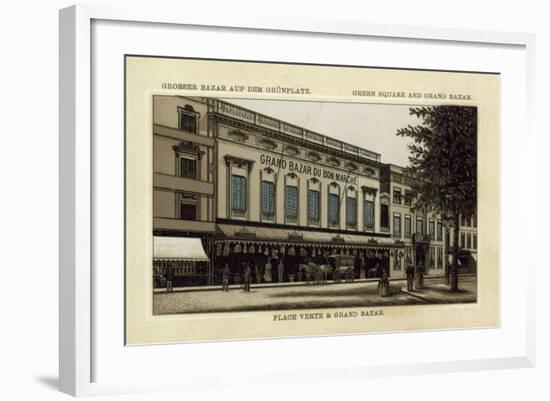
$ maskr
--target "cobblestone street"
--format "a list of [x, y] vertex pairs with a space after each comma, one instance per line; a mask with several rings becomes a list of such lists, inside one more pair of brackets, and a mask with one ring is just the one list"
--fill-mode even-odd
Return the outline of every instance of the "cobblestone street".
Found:
[[256, 288], [252, 286], [251, 291], [247, 293], [240, 289], [231, 289], [228, 293], [220, 290], [205, 290], [179, 291], [170, 293], [162, 292], [156, 292], [153, 297], [153, 311], [154, 315], [165, 314], [222, 312], [265, 310], [279, 310], [348, 307], [363, 307], [443, 303], [467, 303], [476, 301], [476, 291], [477, 283], [475, 277], [465, 277], [460, 279], [459, 291], [455, 293], [450, 292], [449, 287], [443, 283], [443, 279], [426, 279], [425, 288], [411, 292], [406, 292], [406, 282], [402, 280], [391, 282], [391, 297], [380, 297], [377, 292], [377, 282], [361, 282], [303, 286], [288, 286]]

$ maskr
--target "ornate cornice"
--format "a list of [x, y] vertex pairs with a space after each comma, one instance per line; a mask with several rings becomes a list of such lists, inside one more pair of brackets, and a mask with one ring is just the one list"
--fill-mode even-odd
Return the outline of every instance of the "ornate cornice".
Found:
[[228, 132], [228, 136], [233, 139], [234, 139], [239, 142], [244, 142], [248, 140], [249, 139], [249, 135], [245, 132], [238, 130], [232, 130]]
[[213, 120], [227, 124], [237, 128], [240, 128], [258, 133], [270, 138], [286, 143], [307, 148], [318, 152], [345, 159], [353, 161], [361, 165], [366, 165], [377, 168], [382, 164], [381, 162], [348, 153], [319, 144], [311, 142], [277, 131], [233, 118], [229, 116], [217, 113], [213, 111], [209, 111]]
[[341, 163], [340, 162], [336, 157], [331, 156], [326, 158], [326, 162], [336, 167], [339, 167]]
[[286, 154], [290, 156], [295, 156], [300, 154], [300, 153], [299, 149], [296, 146], [288, 145], [285, 148], [285, 154]]
[[176, 145], [172, 146], [172, 148], [178, 155], [181, 154], [187, 154], [196, 155], [200, 161], [205, 152], [200, 149], [199, 145], [196, 144], [190, 141], [183, 141]]
[[378, 190], [377, 189], [377, 188], [370, 187], [366, 186], [361, 186], [361, 188], [364, 194], [370, 194], [376, 196]]
[[298, 176], [293, 172], [291, 172], [287, 174], [287, 176], [293, 179], [297, 178]]
[[271, 150], [273, 150], [277, 148], [277, 145], [273, 140], [265, 138], [259, 138], [258, 140], [258, 144], [266, 149]]
[[235, 164], [239, 165], [240, 166], [246, 165], [249, 170], [251, 170], [253, 166], [254, 162], [254, 160], [250, 160], [237, 157], [229, 155], [225, 155], [224, 158], [226, 165]]
[[319, 162], [321, 159], [321, 157], [317, 152], [313, 151], [309, 151], [308, 153], [307, 151], [306, 157], [310, 160], [315, 162]]

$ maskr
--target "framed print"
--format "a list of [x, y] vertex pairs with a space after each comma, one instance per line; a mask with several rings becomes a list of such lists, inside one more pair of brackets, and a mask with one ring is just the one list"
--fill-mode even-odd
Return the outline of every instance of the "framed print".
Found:
[[[177, 59], [128, 55], [126, 59], [126, 343], [132, 344], [454, 328], [499, 326], [498, 258], [499, 240], [498, 207], [486, 208], [482, 204], [498, 205], [498, 187], [477, 185], [498, 172], [499, 75], [495, 73], [472, 73], [190, 59]], [[439, 141], [431, 143], [420, 129], [441, 134]], [[464, 192], [453, 196], [454, 184]], [[434, 182], [442, 183], [434, 194]], [[489, 209], [481, 217], [478, 208]], [[471, 210], [462, 209], [470, 201]]]
[[[353, 368], [357, 377], [445, 370], [530, 366], [533, 360], [531, 275], [528, 262], [515, 250], [522, 226], [532, 224], [535, 207], [511, 182], [528, 182], [533, 139], [530, 129], [533, 38], [528, 35], [418, 29], [307, 21], [257, 19], [258, 23], [236, 22], [231, 27], [212, 17], [201, 20], [79, 5], [61, 12], [61, 180], [62, 196], [60, 284], [61, 342], [61, 390], [75, 395], [194, 388], [221, 376], [228, 387], [244, 374], [258, 381], [297, 379], [318, 380], [324, 373], [336, 378]], [[291, 368], [281, 356], [286, 351], [296, 356]], [[520, 141], [513, 132], [525, 132]]]

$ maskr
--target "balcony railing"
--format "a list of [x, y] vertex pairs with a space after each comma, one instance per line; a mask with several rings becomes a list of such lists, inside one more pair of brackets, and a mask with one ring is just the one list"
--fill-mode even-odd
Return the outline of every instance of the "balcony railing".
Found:
[[312, 218], [308, 217], [308, 224], [311, 225], [319, 225], [320, 223], [320, 219], [318, 218]]
[[380, 162], [381, 158], [380, 154], [323, 135], [303, 128], [253, 111], [224, 101], [211, 99], [209, 103], [209, 110], [220, 114], [225, 115], [272, 129], [276, 131], [298, 137], [310, 142], [334, 148], [346, 153]]
[[232, 216], [237, 217], [246, 217], [246, 210], [238, 209], [232, 209], [231, 212]]
[[426, 234], [416, 233], [414, 234], [413, 235], [413, 241], [416, 242], [430, 242], [430, 236]]
[[286, 217], [286, 221], [287, 223], [296, 224], [298, 222], [298, 218], [297, 216], [293, 216], [287, 215]]

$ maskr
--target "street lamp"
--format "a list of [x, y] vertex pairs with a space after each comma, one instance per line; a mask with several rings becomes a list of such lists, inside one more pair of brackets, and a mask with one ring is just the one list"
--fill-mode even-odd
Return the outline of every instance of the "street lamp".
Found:
[[[454, 220], [447, 216], [442, 216], [442, 223], [445, 229], [445, 253], [446, 257], [445, 270], [445, 280], [447, 285], [451, 284], [450, 283], [449, 259], [450, 243], [450, 237], [449, 233], [454, 226]], [[454, 265], [450, 268], [454, 270]]]

